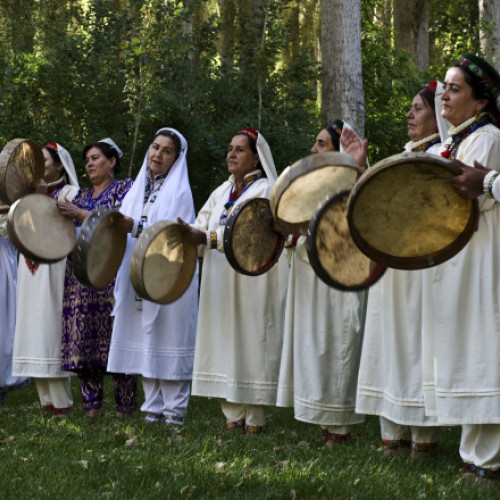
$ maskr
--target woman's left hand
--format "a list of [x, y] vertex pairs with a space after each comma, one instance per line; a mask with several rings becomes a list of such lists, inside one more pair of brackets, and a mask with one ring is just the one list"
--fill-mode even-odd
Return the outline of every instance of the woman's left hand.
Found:
[[452, 162], [454, 166], [458, 167], [461, 171], [461, 173], [452, 177], [451, 183], [457, 194], [466, 199], [474, 199], [483, 194], [484, 193], [483, 182], [486, 175], [490, 170], [481, 165], [476, 160], [474, 163], [474, 167], [469, 166], [455, 159]]
[[90, 214], [91, 212], [82, 209], [71, 203], [66, 197], [63, 202], [60, 200], [56, 202], [59, 210], [61, 214], [69, 218], [79, 220], [83, 222]]

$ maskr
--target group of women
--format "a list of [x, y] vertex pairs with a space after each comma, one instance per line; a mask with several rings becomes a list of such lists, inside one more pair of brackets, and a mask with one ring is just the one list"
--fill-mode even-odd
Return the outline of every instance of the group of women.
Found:
[[[333, 447], [350, 439], [352, 425], [361, 422], [364, 414], [379, 415], [385, 456], [427, 454], [435, 450], [440, 425], [462, 425], [460, 454], [466, 466], [464, 479], [499, 479], [500, 475], [500, 265], [500, 245], [494, 235], [500, 216], [500, 176], [488, 169], [500, 170], [500, 109], [500, 76], [487, 62], [477, 56], [466, 55], [447, 71], [443, 84], [434, 81], [417, 93], [407, 114], [409, 142], [404, 151], [423, 151], [457, 161], [463, 172], [452, 181], [456, 191], [464, 197], [479, 196], [480, 216], [478, 229], [468, 245], [448, 262], [422, 271], [387, 270], [382, 279], [369, 290], [365, 319], [365, 294], [333, 290], [318, 279], [308, 261], [305, 236], [293, 241], [270, 271], [258, 277], [240, 275], [226, 262], [223, 240], [225, 224], [232, 211], [250, 198], [268, 197], [277, 174], [269, 146], [260, 132], [248, 128], [240, 131], [231, 139], [226, 158], [230, 178], [213, 192], [196, 217], [187, 171], [187, 141], [177, 129], [163, 128], [155, 134], [136, 180], [116, 180], [122, 152], [110, 138], [89, 145], [82, 151], [91, 187], [79, 189], [71, 157], [58, 143], [45, 145], [45, 181], [38, 189], [55, 199], [62, 214], [74, 220], [77, 227], [96, 209], [105, 207], [122, 211], [119, 228], [127, 234], [127, 248], [115, 282], [101, 291], [81, 284], [74, 277], [72, 256], [57, 264], [40, 264], [20, 256], [17, 292], [17, 314], [12, 375], [34, 378], [44, 409], [64, 416], [73, 406], [68, 373], [77, 373], [85, 411], [92, 417], [102, 413], [104, 373], [113, 373], [117, 417], [136, 410], [137, 376], [141, 376], [145, 398], [141, 407], [147, 422], [163, 422], [171, 426], [183, 425], [190, 394], [220, 399], [228, 430], [253, 435], [264, 431], [266, 423], [265, 406], [293, 406], [296, 419], [321, 426], [320, 440]], [[168, 306], [138, 298], [130, 282], [129, 265], [133, 248], [143, 229], [161, 220], [177, 221], [187, 241], [197, 246], [203, 265], [198, 304], [198, 273], [182, 297]], [[347, 124], [338, 119], [319, 133], [311, 152], [344, 151], [366, 168], [366, 147]], [[43, 305], [36, 311], [28, 310], [35, 295]]]

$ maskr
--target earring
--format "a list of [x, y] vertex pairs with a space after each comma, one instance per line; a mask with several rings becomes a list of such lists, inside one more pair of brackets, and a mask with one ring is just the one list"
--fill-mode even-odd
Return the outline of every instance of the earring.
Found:
[[475, 114], [475, 121], [478, 122], [480, 121], [482, 113], [480, 111], [476, 111]]

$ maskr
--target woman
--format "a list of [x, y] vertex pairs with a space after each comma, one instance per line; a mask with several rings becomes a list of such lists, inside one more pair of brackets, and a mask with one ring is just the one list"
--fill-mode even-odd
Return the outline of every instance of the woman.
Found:
[[195, 353], [192, 394], [220, 398], [228, 429], [240, 429], [250, 435], [262, 432], [266, 425], [265, 406], [276, 404], [277, 383], [282, 341], [282, 318], [288, 271], [284, 258], [268, 272], [257, 277], [250, 277], [239, 274], [229, 265], [223, 252], [223, 237], [225, 221], [233, 209], [249, 199], [259, 197], [269, 198], [270, 189], [276, 178], [276, 172], [269, 146], [261, 134], [252, 129], [245, 129], [238, 132], [232, 139], [226, 158], [230, 178], [213, 192], [199, 213], [193, 227], [183, 223], [187, 236], [191, 242], [198, 245], [203, 258], [199, 315]]
[[[20, 376], [31, 376], [35, 382], [42, 407], [51, 414], [63, 416], [71, 410], [73, 403], [71, 390], [70, 373], [61, 371], [61, 341], [63, 289], [66, 259], [53, 264], [41, 264], [21, 255], [19, 259], [18, 272], [17, 295], [16, 330], [14, 345], [14, 352], [12, 374]], [[78, 182], [72, 158], [68, 151], [59, 144], [50, 141], [42, 150], [45, 159], [44, 180], [37, 190], [46, 194], [56, 200], [73, 199], [78, 191]]]
[[195, 214], [186, 161], [187, 141], [176, 129], [162, 128], [155, 135], [146, 155], [141, 169], [131, 189], [124, 198], [121, 212], [127, 216], [124, 224], [127, 231], [131, 233], [128, 237], [127, 249], [117, 277], [115, 292], [114, 324], [107, 371], [118, 373], [141, 374], [145, 400], [140, 410], [146, 413], [145, 422], [163, 421], [170, 425], [182, 425], [187, 412], [192, 374], [198, 305], [198, 277], [196, 273], [187, 291], [176, 301], [167, 305], [159, 305], [137, 297], [130, 281], [130, 261], [134, 245], [143, 229], [161, 220], [176, 220], [177, 215], [190, 222], [194, 222]]
[[[329, 446], [349, 440], [351, 425], [362, 422], [364, 417], [355, 413], [356, 388], [362, 337], [360, 329], [360, 298], [357, 293], [342, 292], [326, 285], [317, 277], [309, 262], [306, 245], [308, 239], [301, 235], [291, 256], [291, 265], [286, 305], [283, 356], [280, 372], [278, 399], [278, 406], [293, 406], [295, 419], [319, 425], [322, 429], [322, 442]], [[319, 132], [311, 152], [316, 153], [340, 150], [340, 139], [345, 123], [341, 120], [337, 120]]]
[[[63, 304], [62, 361], [62, 370], [73, 371], [78, 375], [84, 408], [90, 418], [101, 415], [103, 398], [103, 381], [106, 370], [112, 326], [111, 312], [114, 282], [103, 289], [97, 289], [80, 284], [73, 273], [73, 255], [67, 257]], [[119, 209], [124, 197], [132, 185], [132, 180], [116, 180], [115, 175], [119, 172], [121, 152], [112, 139], [106, 139], [86, 146], [83, 151], [86, 171], [92, 184], [90, 188], [82, 188], [71, 202], [66, 200], [58, 202], [58, 207], [63, 214], [74, 219], [78, 228], [93, 210], [101, 208]], [[136, 380], [133, 376], [113, 374], [117, 417], [135, 411]]]
[[9, 240], [7, 228], [7, 216], [9, 207], [0, 203], [0, 281], [3, 285], [0, 289], [0, 304], [2, 308], [0, 316], [0, 406], [3, 402], [8, 391], [23, 387], [29, 383], [29, 378], [12, 376], [11, 372], [16, 315], [16, 291], [17, 269], [17, 253], [15, 247]]
[[[434, 450], [438, 439], [437, 418], [425, 415], [422, 381], [422, 288], [423, 272], [387, 269], [383, 278], [369, 290], [365, 329], [359, 374], [356, 407], [358, 413], [379, 415], [384, 454], [386, 458], [410, 452], [412, 457]], [[436, 117], [435, 103], [438, 84], [432, 81], [415, 95], [407, 115], [409, 142], [404, 146], [407, 152], [424, 152], [438, 156], [441, 144]]]
[[[500, 251], [498, 232], [500, 225], [500, 205], [489, 197], [481, 196], [479, 200], [480, 212], [478, 228], [467, 246], [450, 260], [426, 271], [424, 283], [424, 341], [431, 356], [424, 365], [426, 412], [436, 416], [440, 425], [459, 424], [463, 426], [459, 454], [466, 465], [465, 478], [477, 479], [485, 477], [498, 480], [500, 473], [500, 320], [500, 271], [498, 267]], [[500, 147], [500, 131], [494, 124], [500, 121], [497, 99], [500, 94], [500, 77], [492, 66], [477, 56], [466, 54], [446, 72], [442, 116], [452, 122], [451, 137], [442, 153], [444, 157], [457, 159], [470, 166], [476, 161], [490, 169], [499, 169]]]

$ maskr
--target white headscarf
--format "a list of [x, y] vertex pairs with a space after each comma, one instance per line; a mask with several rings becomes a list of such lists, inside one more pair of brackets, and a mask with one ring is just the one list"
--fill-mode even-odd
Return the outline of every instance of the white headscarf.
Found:
[[56, 143], [57, 147], [57, 153], [66, 172], [68, 176], [69, 184], [79, 188], [79, 184], [76, 172], [72, 158], [69, 152], [63, 147], [58, 143]]
[[256, 146], [260, 161], [261, 164], [267, 176], [268, 182], [271, 187], [275, 182], [277, 178], [277, 174], [274, 162], [270, 148], [267, 142], [260, 132], [258, 132]]
[[443, 82], [437, 81], [434, 100], [435, 104], [435, 110], [436, 120], [442, 144], [444, 144], [448, 140], [450, 136], [449, 131], [452, 126], [450, 122], [446, 119], [442, 117], [442, 102], [441, 97], [444, 92], [444, 87]]
[[[145, 227], [163, 220], [169, 220], [176, 222], [178, 217], [189, 223], [195, 222], [195, 213], [193, 199], [189, 181], [186, 157], [188, 145], [184, 137], [177, 130], [170, 128], [160, 128], [155, 135], [163, 131], [174, 132], [179, 137], [181, 144], [181, 150], [177, 159], [171, 168], [157, 195], [156, 199], [149, 210]], [[147, 179], [150, 174], [148, 167], [149, 147], [140, 170], [132, 187], [124, 198], [120, 212], [136, 220], [140, 219], [143, 211], [145, 190]], [[129, 305], [123, 303], [127, 287], [131, 287], [129, 272], [129, 265], [134, 245], [137, 240], [129, 235], [126, 252], [115, 285], [115, 297], [116, 301], [115, 312], [121, 307]], [[142, 325], [146, 333], [150, 332], [161, 307], [168, 307], [143, 299], [142, 308]], [[192, 279], [197, 281], [197, 273]]]

